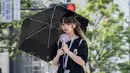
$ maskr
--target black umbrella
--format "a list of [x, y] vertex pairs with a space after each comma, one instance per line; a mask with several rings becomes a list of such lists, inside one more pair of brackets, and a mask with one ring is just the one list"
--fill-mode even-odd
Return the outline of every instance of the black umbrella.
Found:
[[21, 28], [21, 31], [19, 39], [18, 46], [19, 49], [28, 53], [32, 53], [31, 54], [40, 58], [46, 61], [48, 61], [51, 49], [52, 44], [54, 44], [54, 43], [59, 37], [61, 33], [60, 26], [59, 27], [60, 20], [63, 15], [67, 13], [72, 13], [76, 15], [77, 17], [77, 19], [81, 25], [80, 24], [81, 29], [83, 29], [85, 31], [88, 24], [88, 19], [85, 18], [77, 14], [76, 13], [66, 9], [67, 8], [65, 8], [61, 6], [55, 6], [55, 7], [48, 9], [39, 13], [35, 15], [30, 17], [30, 18], [24, 20]]

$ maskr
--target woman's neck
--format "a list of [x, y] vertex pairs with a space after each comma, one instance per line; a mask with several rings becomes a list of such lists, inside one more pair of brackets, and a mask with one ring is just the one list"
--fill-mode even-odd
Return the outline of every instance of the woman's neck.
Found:
[[69, 38], [69, 40], [73, 39], [71, 38], [76, 34], [73, 32], [71, 33], [69, 33], [67, 34]]

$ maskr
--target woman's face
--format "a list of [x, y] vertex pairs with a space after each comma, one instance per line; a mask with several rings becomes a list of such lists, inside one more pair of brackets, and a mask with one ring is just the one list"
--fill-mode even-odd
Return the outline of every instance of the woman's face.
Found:
[[74, 27], [75, 29], [76, 25], [71, 23], [63, 23], [62, 26], [62, 30], [66, 33], [70, 33], [74, 32]]

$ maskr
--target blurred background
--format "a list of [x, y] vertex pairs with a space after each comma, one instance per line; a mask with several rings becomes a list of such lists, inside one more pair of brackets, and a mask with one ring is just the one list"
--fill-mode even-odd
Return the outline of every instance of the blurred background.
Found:
[[62, 5], [66, 7], [66, 8], [69, 7], [69, 4], [73, 4], [75, 7], [75, 12], [89, 19], [89, 24], [87, 28], [86, 36], [89, 49], [89, 60], [86, 67], [88, 73], [130, 73], [130, 0], [0, 0], [0, 73], [48, 73], [52, 70], [50, 66], [44, 61], [40, 59], [21, 51], [17, 49], [18, 37], [20, 32], [20, 28], [22, 24], [23, 20], [37, 13], [47, 9], [56, 5]]

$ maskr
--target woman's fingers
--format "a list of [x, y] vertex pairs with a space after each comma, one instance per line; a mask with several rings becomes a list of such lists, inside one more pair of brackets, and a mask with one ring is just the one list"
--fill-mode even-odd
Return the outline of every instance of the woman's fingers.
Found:
[[63, 55], [64, 53], [62, 49], [59, 49], [58, 52], [60, 55]]
[[62, 43], [62, 47], [66, 46], [65, 45], [65, 43]]

